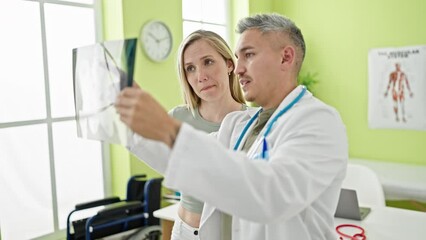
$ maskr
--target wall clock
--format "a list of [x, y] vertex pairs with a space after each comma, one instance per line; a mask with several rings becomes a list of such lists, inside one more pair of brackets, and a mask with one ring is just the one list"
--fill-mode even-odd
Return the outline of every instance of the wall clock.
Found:
[[141, 29], [139, 39], [143, 50], [148, 58], [155, 62], [160, 62], [166, 60], [170, 54], [172, 49], [173, 41], [171, 32], [167, 25], [161, 21], [156, 20], [147, 22]]

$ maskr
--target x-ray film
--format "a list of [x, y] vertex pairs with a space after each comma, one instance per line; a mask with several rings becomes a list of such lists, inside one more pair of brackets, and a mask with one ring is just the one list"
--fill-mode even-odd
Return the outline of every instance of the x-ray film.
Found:
[[127, 141], [131, 134], [130, 129], [125, 126], [120, 120], [118, 115], [114, 107], [114, 103], [118, 95], [122, 89], [133, 84], [133, 77], [136, 47], [136, 39], [127, 39], [125, 40], [109, 41], [83, 47], [73, 49], [73, 66], [74, 96], [77, 127], [77, 133], [79, 137], [88, 139], [105, 141], [106, 142], [126, 145]]

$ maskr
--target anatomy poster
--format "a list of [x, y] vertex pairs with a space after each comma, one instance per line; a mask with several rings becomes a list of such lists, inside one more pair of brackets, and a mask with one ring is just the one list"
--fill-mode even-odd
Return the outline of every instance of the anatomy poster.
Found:
[[111, 143], [126, 145], [127, 141], [131, 135], [131, 131], [120, 121], [119, 116], [116, 112], [114, 105], [117, 96], [122, 89], [127, 86], [131, 86], [133, 82], [133, 77], [136, 47], [136, 39], [129, 39], [125, 40], [120, 40], [103, 42], [88, 46], [73, 49], [74, 96], [76, 113], [77, 129], [78, 137], [95, 140], [100, 140]]
[[426, 46], [413, 46], [411, 47], [389, 48], [373, 49], [369, 51], [368, 61], [369, 79], [369, 127], [374, 128], [403, 129], [426, 130]]

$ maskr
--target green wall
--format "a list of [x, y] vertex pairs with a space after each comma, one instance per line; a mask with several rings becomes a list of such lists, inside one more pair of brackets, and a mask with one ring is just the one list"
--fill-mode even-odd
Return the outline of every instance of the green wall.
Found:
[[309, 72], [316, 73], [320, 82], [315, 88], [316, 96], [339, 110], [347, 128], [349, 144], [349, 155], [353, 158], [362, 158], [382, 161], [399, 162], [426, 165], [426, 131], [373, 129], [368, 129], [368, 81], [367, 56], [369, 49], [375, 48], [426, 45], [426, 29], [423, 25], [426, 21], [426, 0], [409, 0], [401, 2], [396, 0], [350, 1], [325, 0], [321, 1], [297, 0], [248, 0], [248, 13], [277, 12], [290, 17], [302, 29], [307, 45], [307, 54], [302, 72]]
[[300, 0], [276, 1], [271, 5], [275, 6], [274, 11], [284, 14], [293, 19], [302, 30], [307, 44], [307, 55], [303, 71], [317, 72], [320, 82], [316, 87], [316, 95], [324, 101], [337, 108], [346, 124], [349, 141], [349, 151], [350, 157], [372, 159], [385, 161], [411, 163], [426, 165], [426, 131], [402, 130], [368, 129], [368, 70], [367, 59], [368, 51], [373, 48], [409, 46], [426, 44], [426, 13], [426, 0], [408, 0], [404, 1], [390, 0], [371, 0], [348, 1], [326, 0], [318, 1]]
[[[173, 48], [171, 56], [165, 61], [160, 63], [155, 63], [147, 59], [140, 47], [138, 51], [135, 70], [135, 78], [139, 85], [156, 97], [167, 110], [181, 102], [179, 87], [176, 70], [176, 55], [177, 49], [182, 38], [182, 34], [181, 1], [177, 1], [159, 0], [155, 1], [139, 0], [124, 0], [123, 5], [124, 33], [126, 37], [138, 36], [140, 32], [141, 26], [150, 20], [159, 20], [163, 21], [169, 26], [173, 36]], [[145, 164], [133, 156], [131, 156], [130, 163], [130, 174], [146, 173], [150, 178], [161, 176]], [[167, 5], [167, 8], [163, 7]]]
[[[177, 49], [182, 38], [182, 34], [181, 1], [155, 0], [157, 1], [139, 0], [106, 0], [103, 2], [104, 24], [104, 38], [107, 40], [138, 37], [142, 26], [147, 22], [154, 19], [164, 21], [169, 27], [173, 35], [173, 49], [171, 55], [166, 61], [159, 63], [152, 62], [146, 58], [139, 44], [136, 55], [135, 78], [139, 85], [156, 97], [167, 110], [178, 104], [182, 103], [175, 65]], [[111, 151], [112, 191], [114, 195], [124, 196], [126, 191], [125, 186], [129, 177], [135, 174], [146, 173], [149, 178], [160, 176], [159, 174], [129, 153], [124, 147], [116, 145], [111, 145]]]
[[234, 48], [239, 35], [235, 33], [236, 26], [239, 20], [240, 19], [248, 15], [249, 11], [249, 2], [246, 0], [233, 0], [230, 5], [231, 17], [230, 16], [231, 22], [228, 24], [230, 24], [231, 36], [230, 40], [231, 42], [229, 44], [231, 48]]
[[[303, 71], [316, 72], [320, 81], [315, 90], [317, 97], [338, 109], [347, 127], [350, 157], [409, 163], [426, 165], [426, 132], [409, 130], [369, 130], [367, 121], [368, 103], [368, 93], [367, 56], [369, 49], [373, 48], [406, 46], [426, 44], [426, 30], [423, 26], [426, 21], [426, 0], [407, 0], [402, 2], [394, 0], [374, 0], [347, 1], [327, 0], [319, 1], [297, 0], [233, 0], [231, 4], [231, 21], [233, 30], [239, 18], [255, 13], [266, 12], [277, 12], [289, 16], [303, 31], [307, 45], [307, 54]], [[161, 63], [150, 62], [144, 55], [139, 46], [137, 54], [135, 78], [140, 85], [149, 91], [168, 109], [182, 102], [177, 78], [175, 62], [177, 49], [182, 37], [181, 1], [159, 0], [155, 1], [141, 0], [104, 0], [104, 34], [106, 39], [138, 37], [142, 24], [152, 19], [158, 19], [168, 23], [174, 37], [173, 51], [169, 59]], [[124, 194], [124, 185], [130, 175], [138, 173], [148, 173], [150, 177], [157, 176], [156, 172], [129, 154], [123, 147], [113, 145], [111, 149], [113, 182], [113, 193]], [[233, 35], [230, 45], [234, 47], [237, 36]]]

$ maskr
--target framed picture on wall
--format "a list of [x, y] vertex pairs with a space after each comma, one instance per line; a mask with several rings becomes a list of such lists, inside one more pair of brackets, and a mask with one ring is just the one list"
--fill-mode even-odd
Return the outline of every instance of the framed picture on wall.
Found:
[[389, 48], [373, 49], [369, 51], [368, 60], [369, 86], [369, 112], [368, 116], [369, 126], [373, 128], [405, 129], [422, 130], [426, 130], [426, 46], [413, 46], [409, 47]]

